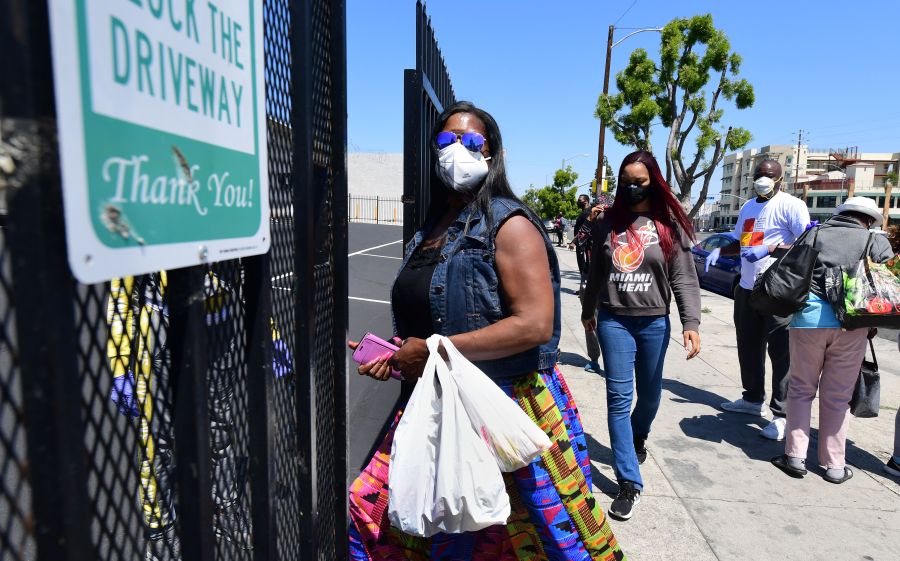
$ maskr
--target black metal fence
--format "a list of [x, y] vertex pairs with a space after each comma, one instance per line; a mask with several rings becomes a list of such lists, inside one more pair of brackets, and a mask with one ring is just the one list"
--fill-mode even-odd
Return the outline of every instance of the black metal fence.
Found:
[[345, 3], [341, 0], [268, 0], [263, 2], [272, 246], [266, 255], [88, 285], [76, 283], [68, 268], [65, 247], [46, 1], [8, 0], [0, 5], [0, 181], [0, 197], [7, 203], [0, 230], [0, 558], [5, 560], [80, 561], [95, 559], [276, 560], [329, 560], [346, 558], [346, 395], [347, 253]]
[[368, 196], [355, 196], [351, 194], [348, 197], [348, 218], [350, 222], [356, 222], [380, 224], [390, 224], [401, 225], [403, 221], [403, 212], [402, 199], [394, 197]]
[[404, 219], [404, 242], [409, 241], [424, 220], [430, 201], [430, 186], [433, 179], [434, 157], [429, 136], [440, 112], [456, 100], [451, 81], [428, 16], [422, 3], [418, 1], [416, 7], [416, 68], [404, 70], [404, 181], [403, 185]]

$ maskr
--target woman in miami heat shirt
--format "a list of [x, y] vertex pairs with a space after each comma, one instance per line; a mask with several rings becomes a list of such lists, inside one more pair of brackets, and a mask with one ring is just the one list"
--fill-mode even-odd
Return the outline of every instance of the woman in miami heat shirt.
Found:
[[[608, 512], [614, 518], [627, 521], [640, 500], [643, 485], [639, 466], [647, 457], [645, 443], [660, 404], [663, 364], [670, 336], [669, 307], [674, 293], [682, 324], [684, 345], [689, 360], [700, 352], [700, 299], [698, 282], [691, 254], [693, 231], [690, 221], [668, 186], [654, 157], [647, 151], [638, 151], [627, 156], [620, 167], [617, 197], [594, 234], [594, 254], [583, 301], [582, 319], [586, 329], [596, 329], [602, 352], [606, 376], [608, 419], [615, 471], [620, 489]], [[631, 411], [635, 385], [638, 393], [635, 408]]]

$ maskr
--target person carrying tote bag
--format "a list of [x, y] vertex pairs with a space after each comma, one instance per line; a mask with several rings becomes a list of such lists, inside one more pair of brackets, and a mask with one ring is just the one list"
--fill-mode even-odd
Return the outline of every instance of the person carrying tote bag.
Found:
[[[785, 453], [772, 459], [774, 465], [792, 477], [803, 477], [807, 472], [805, 465], [809, 441], [811, 405], [819, 390], [819, 420], [818, 463], [826, 468], [824, 479], [832, 483], [843, 483], [853, 476], [852, 470], [845, 465], [846, 438], [850, 415], [850, 400], [857, 382], [866, 347], [868, 329], [843, 330], [828, 299], [825, 287], [827, 272], [835, 267], [847, 267], [858, 262], [860, 254], [868, 247], [868, 257], [875, 262], [885, 262], [893, 255], [885, 236], [875, 235], [869, 245], [869, 228], [882, 222], [882, 215], [873, 200], [863, 197], [850, 197], [836, 210], [835, 214], [820, 227], [816, 241], [817, 256], [806, 306], [792, 316], [790, 340], [791, 380], [788, 392]], [[812, 244], [814, 239], [807, 236], [800, 244]]]
[[[784, 317], [790, 316], [804, 307], [809, 293], [813, 271], [819, 251], [816, 246], [820, 226], [816, 226], [803, 233], [798, 240], [761, 275], [756, 280], [750, 298], [750, 304], [761, 313]], [[811, 244], [803, 243], [811, 234], [813, 239]]]

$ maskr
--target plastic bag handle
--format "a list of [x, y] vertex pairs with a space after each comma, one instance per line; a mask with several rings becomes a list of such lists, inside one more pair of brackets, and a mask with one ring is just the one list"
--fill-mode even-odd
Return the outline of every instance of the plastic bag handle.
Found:
[[447, 338], [440, 335], [436, 334], [429, 337], [426, 341], [429, 352], [428, 364], [432, 364], [433, 369], [445, 395], [449, 392], [456, 392], [455, 380], [451, 376], [450, 369], [439, 352], [439, 347], [445, 340], [449, 342]]
[[444, 372], [449, 375], [450, 370], [440, 353], [440, 347], [442, 343], [449, 356], [451, 350], [458, 352], [447, 337], [438, 334], [434, 334], [427, 339], [426, 343], [429, 353], [428, 362], [433, 364], [432, 368], [436, 369], [440, 372], [442, 368]]
[[459, 362], [459, 359], [465, 358], [459, 350], [455, 346], [449, 338], [445, 336], [440, 336], [440, 342], [443, 346], [446, 352], [448, 359], [451, 365]]
[[426, 340], [426, 345], [430, 352], [423, 371], [422, 378], [418, 381], [421, 383], [423, 379], [431, 380], [435, 376], [436, 370], [439, 366], [438, 362], [444, 362], [441, 360], [437, 360], [441, 357], [437, 352], [437, 347], [438, 341], [431, 341], [438, 335], [433, 335]]

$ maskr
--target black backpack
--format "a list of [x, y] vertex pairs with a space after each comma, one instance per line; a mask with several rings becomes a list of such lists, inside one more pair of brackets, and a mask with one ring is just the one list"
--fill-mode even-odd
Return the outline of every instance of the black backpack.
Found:
[[[818, 231], [823, 226], [816, 226], [802, 234], [785, 253], [780, 257], [762, 274], [757, 277], [749, 299], [750, 305], [761, 313], [782, 317], [787, 317], [803, 308], [807, 300], [810, 289], [813, 273], [819, 252], [815, 247]], [[814, 230], [814, 242], [810, 245], [800, 243]]]

